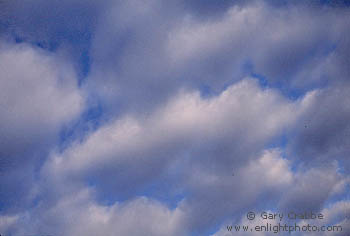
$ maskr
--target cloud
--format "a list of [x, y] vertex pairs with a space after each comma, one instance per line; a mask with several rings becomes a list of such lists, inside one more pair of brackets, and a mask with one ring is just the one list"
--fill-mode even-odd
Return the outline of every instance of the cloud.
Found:
[[45, 153], [58, 139], [58, 135], [60, 128], [78, 116], [82, 110], [84, 105], [83, 95], [79, 90], [74, 72], [71, 68], [48, 53], [25, 44], [15, 45], [1, 40], [0, 55], [1, 64], [0, 69], [1, 76], [0, 87], [0, 164], [1, 184], [3, 188], [1, 192], [1, 201], [12, 201], [19, 193], [27, 195], [26, 191], [29, 191], [30, 181], [34, 176], [33, 171], [42, 157], [41, 153]]
[[[304, 69], [306, 64], [308, 70], [312, 70], [311, 66], [319, 66], [309, 62], [316, 59], [322, 59], [334, 56], [341, 59], [340, 51], [331, 56], [325, 49], [329, 48], [337, 41], [343, 39], [346, 34], [345, 26], [346, 18], [339, 20], [348, 15], [348, 10], [339, 10], [340, 15], [335, 15], [335, 11], [328, 9], [322, 11], [318, 8], [308, 8], [304, 6], [294, 5], [283, 8], [277, 8], [261, 3], [255, 3], [244, 7], [234, 6], [228, 9], [217, 19], [199, 19], [189, 16], [180, 21], [175, 29], [169, 32], [168, 51], [173, 62], [184, 64], [189, 64], [199, 63], [207, 65], [206, 69], [217, 65], [221, 66], [221, 73], [227, 71], [226, 67], [233, 68], [228, 72], [233, 74], [240, 70], [245, 61], [250, 62], [254, 72], [265, 76], [270, 82], [274, 83], [297, 77], [299, 71]], [[329, 23], [335, 26], [328, 28], [322, 27], [320, 21]], [[303, 81], [310, 78], [303, 77]]]
[[[323, 219], [312, 222], [314, 220], [303, 220], [299, 223], [305, 225], [308, 223], [311, 224], [311, 223], [320, 227], [324, 226], [328, 227], [325, 232], [316, 232], [318, 233], [311, 232], [310, 235], [326, 235], [324, 236], [332, 235], [343, 236], [348, 235], [350, 231], [348, 221], [348, 216], [350, 212], [349, 203], [349, 201], [345, 200], [340, 200], [342, 201], [337, 201], [322, 209], [321, 214], [323, 215]], [[330, 230], [332, 226], [337, 226], [342, 228], [334, 228], [334, 230]]]
[[[226, 179], [234, 177], [224, 175], [210, 176], [206, 175], [198, 176], [199, 172], [191, 171], [191, 178], [202, 178], [201, 186], [191, 189], [197, 194], [202, 194], [203, 187], [212, 194], [203, 195], [214, 204], [217, 209], [212, 208], [205, 199], [195, 203], [197, 196], [193, 196], [179, 203], [173, 210], [158, 201], [143, 197], [132, 198], [126, 201], [106, 205], [106, 204], [97, 203], [95, 198], [97, 193], [95, 188], [81, 188], [77, 187], [70, 193], [66, 193], [56, 201], [52, 202], [47, 198], [42, 199], [33, 209], [13, 215], [2, 216], [3, 219], [13, 219], [0, 228], [4, 232], [13, 232], [17, 234], [29, 233], [52, 234], [63, 233], [69, 235], [81, 234], [94, 235], [99, 232], [107, 235], [116, 233], [123, 235], [130, 233], [136, 234], [167, 235], [186, 235], [194, 230], [205, 231], [218, 220], [226, 218], [216, 210], [225, 211], [224, 216], [232, 215], [233, 211], [236, 216], [256, 202], [261, 194], [281, 192], [292, 184], [293, 177], [286, 160], [280, 157], [278, 150], [267, 150], [258, 159], [257, 164], [252, 160], [236, 172], [235, 177], [244, 181], [243, 183], [238, 180], [229, 181]], [[207, 222], [204, 209], [213, 214], [220, 219]], [[216, 181], [207, 182], [208, 177], [216, 177]], [[203, 225], [194, 227], [196, 221], [202, 221]], [[276, 163], [275, 167], [270, 163]], [[197, 207], [202, 208], [199, 212]], [[277, 176], [280, 180], [276, 181]]]
[[[186, 193], [191, 195], [177, 206], [186, 214], [186, 227], [189, 231], [201, 229], [206, 230], [209, 225], [224, 218], [233, 211], [240, 211], [249, 204], [256, 203], [258, 196], [268, 196], [275, 198], [293, 179], [286, 160], [281, 159], [278, 151], [269, 151], [259, 157], [264, 147], [270, 140], [284, 132], [290, 126], [303, 110], [306, 105], [304, 100], [292, 102], [282, 97], [275, 89], [261, 89], [256, 80], [246, 79], [233, 85], [216, 97], [204, 98], [196, 91], [183, 91], [153, 113], [138, 117], [128, 116], [110, 122], [89, 135], [83, 142], [76, 142], [61, 153], [54, 153], [43, 169], [42, 176], [58, 188], [69, 189], [68, 185], [83, 183], [96, 187], [99, 201], [111, 200], [124, 199], [141, 194], [153, 183], [157, 183], [158, 191], [169, 194]], [[210, 202], [215, 204], [215, 209], [208, 207]], [[235, 172], [236, 177], [232, 177], [232, 171]]]
[[[273, 4], [254, 1], [248, 4], [228, 2], [216, 5], [219, 9], [214, 18], [209, 14], [202, 13], [199, 7], [195, 10], [190, 6], [199, 4], [194, 1], [186, 3], [166, 4], [160, 1], [153, 1], [146, 6], [132, 1], [126, 5], [115, 1], [101, 18], [92, 39], [90, 55], [94, 58], [86, 83], [87, 89], [99, 99], [109, 113], [116, 114], [132, 111], [142, 113], [155, 108], [176, 94], [181, 88], [200, 89], [211, 95], [220, 93], [231, 84], [247, 76], [256, 75], [264, 77], [272, 86], [282, 87], [287, 91], [300, 90], [304, 93], [311, 88], [315, 88], [326, 82], [333, 82], [336, 75], [342, 73], [343, 78], [347, 70], [345, 58], [348, 19], [349, 9], [306, 6], [302, 4], [288, 4], [284, 7], [278, 7]], [[323, 27], [326, 23], [333, 27]]]
[[181, 211], [177, 209], [171, 210], [161, 203], [144, 197], [133, 199], [123, 203], [117, 203], [107, 206], [97, 204], [93, 199], [93, 191], [89, 189], [75, 190], [74, 195], [67, 195], [53, 205], [48, 206], [44, 203], [30, 213], [26, 212], [13, 216], [2, 216], [1, 219], [0, 231], [7, 233], [7, 225], [15, 224], [16, 227], [9, 231], [17, 235], [26, 234], [57, 234], [76, 235], [78, 234], [91, 235], [101, 234], [106, 235], [125, 235], [129, 234], [138, 235], [142, 234], [151, 235], [185, 235], [179, 224], [181, 217]]
[[[249, 234], [251, 235], [258, 236], [267, 236], [272, 234], [283, 235], [285, 235], [283, 233], [275, 231], [265, 232], [263, 230], [259, 231], [250, 231], [250, 229], [255, 229], [256, 226], [265, 226], [265, 228], [267, 224], [276, 225], [280, 222], [279, 218], [273, 219], [264, 219], [261, 217], [262, 213], [270, 214], [274, 214], [276, 212], [268, 211], [262, 211], [261, 213], [257, 214], [256, 213], [256, 218], [253, 220], [248, 220], [247, 218], [247, 214], [242, 215], [238, 222], [234, 222], [227, 221], [225, 226], [221, 227], [217, 232], [211, 235], [212, 236], [227, 236], [236, 235], [241, 236]], [[245, 227], [249, 226], [249, 228], [248, 232], [244, 231], [243, 225]], [[229, 227], [233, 225], [233, 227], [230, 232], [227, 227]], [[240, 228], [236, 230], [235, 226], [239, 226]]]
[[[137, 183], [156, 178], [155, 172], [161, 174], [170, 164], [187, 153], [191, 156], [191, 160], [199, 165], [217, 160], [213, 164], [213, 168], [228, 171], [227, 167], [249, 160], [269, 139], [282, 132], [293, 120], [298, 113], [297, 105], [283, 99], [275, 90], [262, 90], [254, 80], [247, 79], [230, 87], [219, 96], [208, 99], [202, 98], [198, 92], [184, 92], [179, 94], [166, 105], [153, 113], [143, 117], [128, 116], [112, 121], [91, 134], [81, 143], [76, 143], [62, 153], [55, 153], [47, 165], [47, 171], [66, 178], [85, 178], [91, 175], [99, 179], [98, 175], [105, 180], [98, 183], [107, 183], [106, 188], [120, 192], [120, 188], [125, 189], [122, 184], [126, 181], [131, 185], [133, 190], [137, 189]], [[111, 182], [106, 179], [119, 179]], [[101, 171], [105, 174], [100, 175]]]
[[349, 44], [348, 40], [349, 10], [346, 4], [308, 3], [294, 3], [287, 1], [172, 1], [151, 0], [147, 2], [110, 0], [102, 2], [77, 0], [71, 1], [1, 1], [0, 26], [1, 39], [0, 54], [0, 233], [15, 234], [31, 233], [76, 235], [117, 234], [179, 235], [194, 234], [204, 235], [225, 233], [223, 222], [229, 221], [245, 223], [242, 216], [249, 210], [318, 210], [327, 213], [331, 223], [344, 221], [349, 174], [348, 149], [349, 121]]
[[349, 164], [348, 159], [350, 143], [349, 144], [350, 126], [348, 121], [350, 116], [349, 97], [348, 95], [350, 90], [348, 85], [344, 84], [341, 86], [334, 86], [318, 91], [310, 102], [309, 108], [295, 125], [295, 131], [290, 143], [289, 149], [290, 153], [295, 155], [295, 157], [304, 162], [313, 165], [317, 163], [322, 165], [331, 160], [338, 160], [348, 173], [349, 169]]
[[234, 168], [234, 177], [229, 173], [214, 172], [210, 173], [207, 169], [197, 167], [188, 171], [189, 173], [189, 188], [192, 193], [189, 198], [185, 200], [182, 206], [187, 218], [187, 227], [192, 231], [198, 231], [203, 234], [209, 225], [219, 224], [231, 217], [240, 217], [244, 212], [255, 209], [259, 209], [261, 200], [266, 198], [268, 202], [273, 202], [280, 197], [282, 193], [288, 189], [294, 181], [294, 177], [287, 160], [280, 156], [279, 150], [265, 150], [262, 154], [251, 160], [243, 166]]
[[[295, 183], [293, 187], [289, 188], [281, 198], [279, 204], [279, 208], [287, 212], [290, 211], [296, 211], [300, 212], [307, 211], [319, 211], [329, 198], [330, 199], [334, 194], [338, 194], [344, 192], [347, 180], [343, 178], [345, 177], [337, 171], [336, 166], [330, 167], [317, 168], [312, 168], [306, 171], [307, 172], [297, 173], [295, 177]], [[308, 191], [309, 189], [313, 189], [313, 191]]]
[[6, 232], [9, 231], [10, 227], [14, 225], [18, 219], [20, 217], [16, 216], [0, 216], [0, 229], [2, 232]]

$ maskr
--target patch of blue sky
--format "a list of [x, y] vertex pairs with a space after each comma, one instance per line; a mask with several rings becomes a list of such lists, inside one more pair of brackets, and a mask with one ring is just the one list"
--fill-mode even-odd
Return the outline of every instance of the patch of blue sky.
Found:
[[95, 105], [90, 106], [83, 112], [79, 118], [70, 124], [63, 127], [59, 135], [59, 141], [58, 145], [60, 150], [64, 150], [71, 143], [78, 140], [82, 140], [89, 134], [97, 129], [102, 123], [101, 117], [103, 116], [104, 112], [103, 108], [101, 104], [95, 103]]

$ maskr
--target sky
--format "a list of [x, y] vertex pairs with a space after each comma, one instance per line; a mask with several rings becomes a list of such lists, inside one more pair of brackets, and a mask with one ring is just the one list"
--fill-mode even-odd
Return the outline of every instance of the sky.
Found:
[[[346, 0], [279, 1], [275, 0], [216, 0], [210, 1], [186, 0], [127, 0], [0, 0], [0, 234], [5, 236], [44, 235], [96, 235], [115, 236], [138, 235], [153, 236], [204, 235], [217, 236], [240, 235], [290, 235], [286, 232], [230, 232], [226, 226], [255, 226], [282, 223], [277, 219], [261, 219], [261, 213], [281, 214], [313, 212], [325, 216], [322, 220], [285, 219], [281, 222], [291, 225], [342, 226], [342, 232], [295, 232], [291, 235], [329, 235], [345, 236], [350, 234], [350, 5]], [[247, 218], [248, 212], [257, 213], [254, 221]]]

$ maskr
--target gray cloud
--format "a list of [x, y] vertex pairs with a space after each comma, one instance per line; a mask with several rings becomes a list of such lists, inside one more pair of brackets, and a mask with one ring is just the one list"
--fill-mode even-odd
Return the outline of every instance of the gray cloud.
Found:
[[93, 201], [93, 191], [86, 189], [75, 190], [73, 195], [67, 195], [51, 206], [41, 205], [30, 213], [24, 212], [16, 215], [0, 216], [0, 230], [5, 233], [11, 232], [17, 235], [28, 234], [46, 234], [55, 235], [59, 234], [72, 235], [82, 234], [87, 235], [95, 235], [99, 234], [108, 235], [126, 235], [130, 234], [137, 235], [186, 235], [179, 223], [180, 222], [182, 213], [179, 209], [170, 210], [162, 203], [145, 198], [138, 198], [122, 203], [116, 203], [110, 206], [99, 205]]
[[[295, 182], [294, 186], [289, 189], [282, 197], [279, 204], [279, 208], [281, 211], [290, 212], [288, 211], [301, 212], [310, 211], [319, 212], [322, 208], [324, 204], [332, 195], [337, 194], [344, 191], [346, 187], [347, 182], [343, 175], [337, 172], [336, 168], [337, 166], [333, 167], [326, 167], [318, 169], [310, 169], [304, 173], [297, 173], [295, 177]], [[314, 191], [309, 191], [311, 189]]]
[[0, 58], [2, 62], [0, 66], [1, 79], [0, 84], [0, 154], [1, 194], [1, 201], [11, 201], [17, 198], [18, 194], [25, 196], [31, 195], [26, 193], [31, 188], [31, 181], [34, 177], [34, 169], [38, 167], [38, 162], [43, 158], [43, 154], [58, 140], [57, 136], [61, 127], [79, 115], [83, 108], [84, 103], [83, 94], [78, 90], [75, 74], [71, 68], [42, 50], [35, 49], [25, 44], [15, 45], [1, 41], [3, 43], [0, 49]]
[[[293, 103], [285, 99], [275, 90], [260, 88], [255, 80], [246, 79], [230, 87], [221, 94], [212, 98], [202, 98], [198, 92], [183, 92], [171, 99], [169, 103], [153, 113], [141, 118], [129, 116], [111, 122], [90, 135], [81, 143], [75, 143], [63, 152], [52, 155], [42, 172], [43, 178], [47, 180], [50, 186], [54, 185], [58, 188], [68, 189], [70, 184], [89, 183], [97, 189], [98, 201], [103, 202], [107, 195], [109, 199], [122, 199], [137, 195], [153, 182], [157, 182], [159, 190], [170, 195], [177, 192], [190, 194], [178, 207], [186, 214], [184, 227], [189, 231], [200, 229], [204, 232], [209, 227], [223, 219], [233, 211], [241, 211], [249, 204], [254, 204], [259, 196], [267, 195], [276, 198], [292, 178], [285, 160], [280, 159], [278, 152], [267, 152], [263, 157], [259, 156], [266, 143], [289, 127], [304, 109], [304, 103], [300, 101]], [[232, 170], [237, 176], [232, 178]], [[158, 184], [166, 181], [170, 184]], [[215, 209], [210, 203], [215, 203]], [[278, 174], [280, 179], [276, 181]]]
[[[211, 163], [216, 172], [225, 169], [229, 166], [245, 162], [252, 156], [259, 152], [268, 139], [273, 137], [283, 131], [295, 118], [298, 114], [297, 104], [290, 103], [273, 90], [261, 90], [255, 81], [247, 79], [230, 87], [219, 96], [209, 99], [201, 98], [198, 92], [189, 93], [185, 92], [181, 93], [173, 99], [164, 107], [142, 118], [138, 118], [130, 116], [111, 122], [90, 135], [83, 143], [76, 143], [62, 153], [54, 154], [48, 166], [48, 173], [54, 173], [70, 178], [86, 176], [103, 172], [105, 178], [112, 178], [107, 173], [120, 180], [126, 178], [127, 182], [146, 180], [148, 176], [154, 176], [156, 169], [159, 174], [163, 168], [173, 161], [187, 153], [196, 165]], [[264, 123], [264, 129], [260, 125]], [[118, 186], [118, 182], [112, 182]]]
[[335, 86], [318, 91], [314, 98], [310, 104], [309, 108], [296, 124], [293, 139], [291, 140], [289, 149], [290, 153], [300, 160], [310, 165], [316, 165], [315, 161], [321, 165], [328, 163], [332, 160], [336, 160], [340, 161], [342, 166], [345, 167], [347, 172], [349, 171], [349, 164], [348, 160], [350, 143], [349, 145], [350, 125], [349, 121], [350, 117], [349, 85], [342, 86]]
[[[203, 89], [204, 93], [217, 94], [224, 90], [229, 85], [247, 75], [256, 74], [264, 76], [271, 86], [283, 87], [286, 91], [297, 89], [303, 92], [327, 82], [333, 83], [336, 74], [343, 73], [342, 80], [347, 71], [346, 63], [343, 58], [348, 47], [346, 41], [349, 9], [307, 7], [297, 4], [284, 7], [276, 7], [261, 2], [244, 5], [229, 4], [221, 10], [220, 17], [212, 17], [205, 14], [199, 17], [192, 11], [183, 11], [183, 5], [166, 5], [155, 0], [146, 5], [132, 1], [127, 4], [115, 3], [100, 20], [92, 42], [91, 54], [94, 60], [87, 82], [87, 89], [98, 96], [106, 106], [108, 111], [115, 110], [118, 115], [125, 110], [142, 112], [155, 107], [175, 94], [181, 87]], [[327, 24], [333, 27], [323, 27]]]
[[[17, 44], [1, 41], [0, 54], [0, 160], [1, 181], [0, 203], [6, 203], [6, 208], [0, 210], [0, 233], [35, 233], [77, 235], [116, 234], [182, 235], [192, 232], [204, 235], [227, 219], [239, 219], [248, 208], [263, 209], [277, 206], [281, 209], [321, 209], [336, 197], [344, 197], [344, 190], [348, 183], [349, 87], [347, 80], [349, 76], [349, 9], [343, 4], [324, 5], [316, 1], [309, 5], [284, 1], [220, 1], [203, 3], [196, 0], [169, 2], [155, 0], [144, 3], [137, 1], [51, 1], [35, 0], [23, 2], [17, 0], [1, 2], [5, 10], [0, 13], [0, 30], [3, 38], [25, 42]], [[75, 119], [84, 108], [85, 99], [101, 106], [102, 113], [98, 125], [60, 150], [56, 150], [57, 136], [63, 126]], [[334, 209], [334, 222], [343, 221], [341, 211]], [[258, 81], [245, 78], [252, 75], [261, 78], [265, 86], [260, 86]], [[294, 101], [287, 99], [296, 92], [300, 98]], [[274, 143], [284, 137], [286, 144]], [[79, 75], [81, 87], [76, 86]], [[87, 117], [91, 105], [87, 104]], [[318, 190], [309, 192], [315, 185]]]

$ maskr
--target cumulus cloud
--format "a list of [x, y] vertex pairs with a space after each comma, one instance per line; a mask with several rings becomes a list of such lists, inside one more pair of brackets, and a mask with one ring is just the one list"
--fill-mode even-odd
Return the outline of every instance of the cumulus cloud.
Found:
[[[77, 82], [73, 71], [69, 66], [65, 66], [63, 62], [57, 61], [43, 51], [34, 49], [27, 45], [9, 45], [2, 46], [0, 50], [2, 79], [1, 84], [1, 133], [5, 136], [2, 140], [2, 153], [7, 154], [6, 148], [11, 149], [11, 143], [19, 142], [25, 145], [35, 141], [40, 136], [57, 131], [58, 127], [72, 118], [78, 115], [83, 106], [83, 98], [77, 87]], [[38, 127], [46, 127], [43, 129], [38, 129]], [[27, 136], [23, 137], [21, 133]], [[35, 131], [36, 135], [33, 135]]]
[[187, 227], [192, 230], [197, 230], [202, 233], [206, 232], [206, 227], [214, 222], [219, 223], [226, 220], [230, 217], [240, 217], [245, 211], [252, 210], [254, 205], [259, 210], [261, 198], [271, 202], [280, 197], [283, 191], [285, 191], [293, 182], [294, 177], [287, 160], [280, 156], [280, 150], [265, 150], [262, 155], [258, 156], [239, 168], [235, 168], [233, 177], [230, 173], [210, 172], [207, 169], [199, 168], [189, 170], [190, 181], [189, 186], [194, 195], [184, 201], [182, 206], [187, 218]]
[[58, 132], [62, 126], [78, 116], [83, 108], [84, 101], [82, 93], [78, 90], [75, 74], [71, 68], [44, 51], [35, 49], [26, 44], [14, 45], [1, 40], [0, 55], [1, 64], [0, 67], [1, 78], [0, 83], [0, 111], [1, 115], [0, 122], [0, 159], [1, 183], [3, 187], [1, 193], [1, 201], [12, 201], [15, 196], [20, 193], [27, 195], [23, 188], [28, 190], [29, 185], [28, 180], [33, 178], [33, 168], [37, 168], [37, 161], [42, 158], [40, 152], [45, 152], [57, 139]]
[[[243, 226], [248, 226], [250, 235], [271, 235], [272, 233], [280, 235], [290, 235], [289, 231], [277, 231], [278, 224], [292, 226], [297, 225], [301, 227], [309, 225], [318, 227], [327, 226], [341, 226], [342, 230], [337, 231], [311, 232], [307, 233], [311, 235], [347, 235], [348, 231], [347, 216], [349, 212], [347, 201], [337, 201], [326, 206], [325, 201], [335, 194], [344, 193], [349, 185], [349, 178], [338, 172], [335, 168], [306, 170], [299, 173], [293, 173], [287, 165], [285, 168], [279, 168], [280, 173], [277, 177], [285, 176], [289, 180], [283, 183], [283, 189], [280, 185], [278, 188], [281, 192], [281, 196], [278, 197], [281, 201], [278, 207], [273, 206], [267, 209], [263, 207], [256, 208], [257, 204], [250, 204], [256, 207], [246, 207], [245, 212], [242, 212], [240, 219], [238, 214], [233, 218], [226, 219], [219, 230], [213, 235], [217, 236], [240, 235], [248, 234], [244, 231]], [[323, 219], [311, 219], [306, 220], [289, 218], [289, 214], [293, 212], [297, 214], [314, 213], [315, 215], [322, 214]], [[275, 172], [270, 166], [263, 169], [270, 173], [258, 175], [264, 179], [270, 174]], [[254, 220], [248, 220], [246, 214], [251, 211], [257, 216]], [[274, 219], [261, 217], [267, 214], [275, 215]], [[274, 156], [275, 161], [279, 159], [279, 163], [287, 164], [284, 160]], [[296, 235], [303, 235], [306, 233], [301, 231], [291, 232]], [[266, 182], [256, 184], [265, 188]], [[266, 153], [259, 162], [267, 158]], [[268, 225], [267, 229], [259, 228], [261, 225], [265, 227]], [[240, 226], [239, 233], [236, 229], [235, 226]], [[228, 227], [233, 226], [230, 231]], [[267, 188], [263, 191], [270, 191]], [[317, 177], [312, 175], [320, 175]], [[258, 226], [257, 230], [254, 229]]]
[[[300, 212], [307, 211], [319, 211], [327, 200], [334, 194], [338, 194], [344, 192], [347, 182], [343, 175], [337, 172], [336, 166], [327, 167], [315, 169], [310, 169], [304, 173], [297, 173], [295, 177], [295, 185], [288, 190], [281, 199], [279, 205], [279, 209], [287, 211], [296, 211]], [[313, 191], [308, 191], [308, 189], [313, 189]]]
[[[214, 176], [208, 176], [195, 170], [191, 171], [192, 178], [201, 178], [201, 186], [193, 188], [194, 194], [202, 194], [203, 187], [212, 194], [206, 194], [206, 198], [194, 204], [197, 197], [193, 196], [181, 202], [173, 209], [157, 201], [143, 197], [131, 199], [120, 203], [116, 202], [110, 205], [97, 203], [95, 197], [97, 192], [92, 189], [83, 188], [64, 195], [59, 200], [52, 203], [45, 198], [30, 212], [23, 212], [16, 215], [10, 215], [2, 216], [3, 221], [8, 220], [0, 229], [5, 232], [13, 232], [20, 234], [31, 232], [36, 233], [64, 233], [70, 235], [81, 233], [92, 235], [103, 232], [108, 235], [116, 233], [125, 235], [132, 232], [136, 234], [141, 233], [155, 235], [185, 235], [194, 230], [194, 223], [199, 221], [203, 223], [199, 232], [204, 231], [212, 222], [207, 222], [206, 216], [207, 212], [214, 212], [215, 218], [231, 215], [239, 216], [243, 209], [247, 209], [253, 204], [257, 202], [260, 195], [268, 193], [272, 196], [271, 191], [275, 194], [290, 186], [293, 180], [293, 175], [288, 166], [288, 161], [282, 158], [278, 150], [266, 150], [255, 163], [253, 159], [235, 173], [236, 178], [244, 180], [243, 184], [236, 180], [227, 181], [233, 176], [218, 175]], [[212, 202], [219, 211], [210, 207], [208, 201]], [[220, 216], [220, 210], [225, 214]], [[217, 219], [212, 218], [213, 223]], [[199, 210], [197, 207], [205, 208]], [[275, 166], [271, 165], [276, 162]]]
[[[214, 17], [201, 12], [200, 7], [196, 10], [185, 6], [200, 5], [194, 1], [186, 3], [165, 4], [161, 1], [153, 1], [146, 6], [132, 1], [127, 4], [117, 2], [113, 3], [100, 20], [92, 41], [91, 54], [94, 59], [86, 85], [90, 92], [96, 95], [108, 109], [109, 112], [116, 113], [126, 110], [145, 112], [157, 106], [168, 98], [173, 96], [183, 87], [201, 89], [211, 94], [219, 93], [232, 83], [252, 74], [262, 76], [273, 86], [283, 86], [286, 91], [296, 89], [304, 92], [327, 82], [344, 81], [348, 70], [346, 66], [346, 51], [348, 47], [346, 41], [349, 10], [341, 8], [315, 7], [298, 4], [291, 4], [281, 8], [264, 2], [253, 2], [246, 4], [229, 2], [215, 5], [220, 7], [220, 14]], [[333, 27], [322, 27], [328, 23]], [[338, 78], [341, 73], [342, 79]]]
[[[299, 71], [310, 70], [316, 70], [320, 63], [311, 63], [315, 60], [326, 60], [333, 57], [341, 60], [342, 56], [340, 50], [332, 54], [327, 50], [339, 40], [343, 41], [347, 33], [346, 26], [348, 10], [338, 10], [343, 13], [340, 18], [335, 12], [328, 9], [322, 11], [318, 8], [307, 8], [296, 5], [285, 8], [276, 8], [260, 2], [243, 7], [237, 6], [230, 8], [218, 19], [207, 20], [185, 17], [169, 35], [168, 46], [170, 57], [174, 62], [186, 64], [195, 62], [199, 62], [211, 67], [217, 65], [221, 66], [221, 71], [227, 71], [227, 68], [232, 68], [228, 73], [233, 74], [241, 69], [242, 64], [249, 61], [254, 72], [265, 76], [272, 82], [278, 82], [285, 81], [290, 78], [294, 78], [293, 84], [302, 83], [304, 84], [311, 80], [305, 76], [297, 76]], [[320, 21], [330, 22], [334, 27], [324, 28]], [[313, 80], [319, 80], [323, 77], [313, 76]], [[347, 46], [340, 44], [346, 51]], [[341, 71], [347, 70], [344, 67]]]
[[349, 186], [349, 65], [349, 9], [347, 4], [322, 2], [294, 3], [287, 1], [168, 1], [154, 0], [146, 2], [110, 0], [101, 2], [73, 0], [0, 1], [0, 186], [0, 234], [23, 234], [148, 235], [227, 235], [225, 222], [248, 224], [244, 217], [248, 210], [264, 211], [312, 210], [325, 212], [329, 224], [345, 224], [347, 190]]
[[[240, 210], [256, 201], [259, 195], [273, 197], [280, 195], [282, 189], [292, 181], [293, 177], [288, 168], [288, 161], [281, 159], [279, 151], [267, 151], [259, 160], [258, 157], [268, 141], [284, 132], [307, 106], [307, 101], [303, 100], [292, 102], [284, 98], [275, 89], [261, 89], [256, 80], [247, 79], [233, 85], [216, 97], [204, 98], [197, 92], [183, 91], [158, 110], [143, 117], [135, 117], [129, 116], [112, 121], [91, 134], [82, 142], [75, 143], [61, 153], [54, 153], [42, 172], [44, 178], [54, 182], [62, 183], [67, 190], [67, 182], [77, 181], [95, 185], [102, 201], [107, 195], [109, 199], [116, 199], [141, 193], [150, 184], [158, 181], [165, 182], [158, 184], [159, 191], [174, 193], [170, 186], [177, 185], [177, 191], [190, 193], [191, 197], [182, 202], [179, 206], [188, 216], [186, 227], [190, 230], [201, 227], [205, 229], [212, 222], [218, 221], [235, 210]], [[207, 207], [210, 202], [215, 204], [215, 208]], [[236, 177], [232, 178], [232, 170]], [[164, 184], [168, 180], [172, 184]], [[311, 94], [304, 99], [310, 99]], [[210, 211], [210, 215], [206, 215]]]
[[[171, 210], [161, 203], [144, 197], [133, 199], [123, 203], [118, 203], [108, 206], [96, 204], [93, 199], [93, 191], [89, 189], [76, 190], [73, 195], [67, 195], [54, 204], [48, 207], [45, 204], [41, 205], [31, 213], [25, 212], [12, 216], [2, 216], [0, 219], [0, 229], [3, 232], [13, 232], [17, 235], [26, 234], [55, 234], [78, 235], [76, 234], [93, 235], [99, 234], [108, 235], [126, 235], [130, 234], [137, 235], [143, 234], [146, 235], [183, 235], [184, 231], [179, 224], [182, 214], [179, 209]], [[17, 226], [10, 231], [11, 224], [15, 224]]]
[[[262, 90], [254, 80], [247, 79], [231, 86], [220, 95], [209, 99], [202, 98], [198, 92], [182, 92], [166, 105], [153, 113], [140, 118], [127, 116], [109, 123], [90, 135], [81, 143], [76, 143], [62, 153], [54, 154], [47, 166], [49, 173], [53, 172], [60, 176], [81, 178], [94, 174], [98, 176], [102, 170], [105, 174], [100, 177], [118, 179], [110, 184], [122, 187], [118, 183], [121, 179], [128, 180], [129, 184], [133, 182], [146, 181], [149, 177], [156, 178], [155, 171], [160, 174], [169, 164], [185, 154], [191, 156], [189, 161], [196, 163], [211, 163], [215, 171], [222, 170], [229, 171], [228, 166], [234, 166], [250, 159], [269, 139], [284, 131], [299, 113], [297, 105], [284, 99], [277, 91], [268, 89]], [[106, 179], [103, 183], [109, 183]]]
[[335, 86], [318, 91], [310, 101], [309, 108], [295, 125], [294, 136], [290, 143], [289, 151], [302, 161], [310, 165], [315, 165], [316, 163], [322, 165], [333, 160], [338, 160], [348, 173], [349, 169], [348, 152], [350, 146], [349, 141], [350, 130], [349, 125], [350, 104], [348, 95], [350, 90], [348, 85], [344, 85], [342, 86]]

